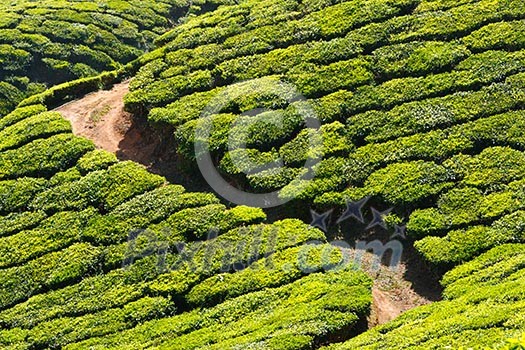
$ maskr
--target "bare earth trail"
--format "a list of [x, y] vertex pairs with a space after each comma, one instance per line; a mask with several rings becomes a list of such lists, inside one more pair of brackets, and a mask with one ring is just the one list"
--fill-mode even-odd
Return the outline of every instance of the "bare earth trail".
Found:
[[115, 85], [109, 90], [102, 90], [88, 94], [81, 98], [65, 104], [55, 109], [71, 122], [73, 133], [78, 136], [82, 136], [93, 141], [97, 148], [116, 154], [120, 160], [131, 160], [146, 166], [149, 171], [166, 177], [168, 181], [182, 184], [188, 191], [203, 191], [208, 189], [200, 183], [178, 171], [178, 162], [173, 160], [172, 154], [173, 150], [169, 150], [169, 144], [165, 142], [160, 133], [154, 131], [144, 122], [136, 119], [124, 109], [124, 97], [129, 91], [129, 80]]
[[[353, 258], [359, 267], [370, 275], [374, 281], [372, 292], [373, 299], [371, 312], [368, 318], [368, 327], [372, 328], [378, 325], [384, 324], [394, 319], [403, 313], [416, 307], [428, 304], [440, 299], [440, 293], [436, 291], [430, 295], [424, 296], [417, 292], [412, 282], [407, 280], [407, 275], [409, 272], [405, 261], [393, 268], [377, 263], [377, 256], [367, 252], [362, 254], [362, 258]], [[354, 250], [349, 254], [355, 254]]]
[[[115, 85], [111, 90], [103, 90], [89, 94], [80, 99], [65, 104], [55, 109], [71, 122], [74, 135], [85, 137], [93, 141], [98, 148], [114, 153], [122, 160], [133, 160], [146, 166], [152, 171], [166, 176], [164, 169], [169, 168], [172, 175], [178, 173], [172, 165], [168, 165], [156, 155], [156, 150], [159, 145], [154, 136], [144, 131], [144, 128], [138, 127], [129, 113], [124, 110], [124, 96], [129, 92], [129, 81]], [[385, 266], [381, 266], [377, 270], [372, 264], [373, 256], [366, 252], [360, 265], [374, 279], [372, 311], [367, 321], [369, 328], [386, 323], [390, 321], [406, 311], [421, 305], [427, 304], [438, 299], [439, 295], [424, 296], [417, 292], [411, 283], [406, 278], [408, 264], [402, 264], [398, 270], [392, 270]], [[179, 174], [169, 180], [180, 183], [182, 178]], [[182, 184], [188, 187], [188, 182]]]
[[368, 320], [370, 329], [375, 326], [384, 324], [394, 319], [403, 313], [417, 307], [433, 302], [419, 295], [411, 288], [410, 284], [403, 280], [402, 276], [397, 276], [387, 285], [381, 285], [376, 279], [374, 285], [372, 292], [373, 299], [372, 310]]
[[71, 122], [74, 134], [85, 137], [93, 141], [97, 147], [116, 154], [120, 149], [119, 145], [124, 139], [132, 124], [130, 114], [124, 111], [123, 97], [129, 92], [129, 81], [116, 85], [110, 90], [103, 90], [88, 94], [81, 99], [73, 101], [59, 107], [54, 110], [59, 112]]

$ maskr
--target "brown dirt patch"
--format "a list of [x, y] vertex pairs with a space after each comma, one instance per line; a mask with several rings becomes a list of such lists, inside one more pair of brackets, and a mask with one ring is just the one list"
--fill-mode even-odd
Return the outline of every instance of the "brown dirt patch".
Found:
[[149, 171], [166, 177], [168, 181], [184, 185], [190, 191], [204, 191], [209, 189], [201, 179], [195, 176], [189, 176], [180, 171], [180, 162], [176, 154], [172, 139], [172, 132], [168, 127], [153, 129], [144, 118], [136, 118], [124, 110], [124, 97], [129, 91], [129, 80], [119, 84], [115, 84], [110, 90], [101, 90], [88, 94], [81, 98], [65, 104], [55, 109], [71, 122], [74, 135], [85, 137], [93, 141], [97, 148], [116, 154], [120, 160], [132, 160], [145, 166]]
[[414, 308], [431, 303], [439, 298], [439, 293], [434, 297], [424, 296], [417, 292], [416, 286], [410, 281], [406, 280], [407, 266], [404, 262], [394, 268], [379, 264], [376, 256], [370, 253], [364, 253], [361, 261], [360, 267], [372, 277], [374, 281], [374, 285], [372, 291], [373, 300], [371, 313], [368, 319], [368, 327], [371, 328], [389, 322], [405, 312]]
[[130, 114], [124, 111], [124, 104], [123, 99], [129, 90], [129, 81], [116, 85], [110, 90], [101, 90], [87, 95], [82, 98], [63, 105], [55, 109], [71, 122], [74, 134], [85, 137], [93, 141], [97, 147], [116, 154], [120, 149], [119, 145], [124, 139], [126, 135], [132, 126], [132, 119]]

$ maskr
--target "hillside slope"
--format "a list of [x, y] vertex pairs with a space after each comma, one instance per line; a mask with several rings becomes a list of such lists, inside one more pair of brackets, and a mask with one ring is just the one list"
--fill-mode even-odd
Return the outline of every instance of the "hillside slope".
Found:
[[0, 345], [2, 349], [95, 348], [140, 348], [158, 345], [180, 348], [192, 348], [213, 343], [220, 349], [232, 348], [241, 344], [273, 347], [288, 343], [292, 348], [307, 347], [324, 342], [336, 334], [357, 334], [369, 311], [372, 297], [370, 278], [347, 262], [339, 249], [327, 244], [324, 233], [293, 218], [267, 224], [263, 210], [241, 206], [228, 208], [212, 194], [186, 192], [181, 185], [168, 185], [162, 177], [150, 173], [134, 162], [119, 162], [114, 155], [94, 148], [90, 141], [72, 135], [70, 124], [57, 112], [48, 112], [41, 104], [17, 109], [0, 120], [0, 300]]
[[[55, 105], [68, 97], [109, 84], [119, 73], [113, 72], [46, 90], [15, 107], [25, 95], [44, 89], [30, 84], [42, 80], [28, 76], [33, 60], [0, 74], [10, 90], [20, 80], [19, 93], [3, 99], [6, 116], [0, 117], [0, 347], [7, 349], [343, 349], [430, 349], [502, 347], [508, 338], [517, 337], [525, 330], [525, 88], [525, 3], [521, 0], [248, 0], [236, 2], [206, 2], [176, 28], [165, 33], [187, 2], [79, 2], [87, 6], [117, 6], [107, 13], [123, 19], [119, 38], [106, 42], [111, 62], [99, 69], [90, 66], [89, 75], [116, 68], [147, 51], [153, 41], [158, 48], [142, 56], [124, 70], [133, 77], [124, 106], [133, 116], [174, 135], [172, 143], [193, 177], [199, 176], [194, 144], [208, 141], [214, 163], [228, 182], [253, 193], [278, 190], [281, 200], [292, 200], [278, 214], [286, 219], [272, 220], [262, 209], [222, 202], [215, 194], [189, 192], [131, 161], [119, 161], [115, 155], [96, 149], [92, 141], [73, 135], [69, 121], [40, 103]], [[333, 238], [350, 241], [398, 238], [441, 279], [444, 300], [416, 308], [385, 324], [366, 331], [366, 318], [371, 312], [373, 280], [346, 257], [347, 251], [326, 243]], [[0, 5], [0, 31], [46, 28], [45, 14], [71, 16], [66, 3], [19, 1], [17, 6]], [[76, 70], [85, 58], [73, 58], [70, 51], [46, 60], [69, 72], [63, 76], [52, 70], [50, 85], [77, 77]], [[333, 210], [326, 233], [305, 223], [310, 208], [319, 212]], [[345, 216], [345, 206], [366, 198], [361, 222], [374, 219], [374, 228]], [[104, 45], [90, 48], [89, 26], [80, 16], [71, 26], [86, 29], [88, 52], [104, 52]], [[212, 126], [210, 139], [204, 141], [197, 129], [202, 121]], [[238, 94], [207, 116], [217, 99]], [[293, 86], [296, 90], [284, 94], [274, 87]], [[25, 13], [37, 15], [35, 21], [19, 28], [29, 17]], [[313, 118], [320, 122], [319, 131], [308, 127]], [[138, 14], [130, 4], [149, 6]], [[67, 40], [54, 48], [74, 48]], [[122, 61], [110, 54], [129, 53]], [[149, 27], [132, 26], [138, 18]], [[312, 181], [300, 178], [303, 174], [315, 174]], [[255, 85], [237, 83], [256, 78]], [[388, 230], [396, 226], [397, 238]]]
[[323, 348], [323, 350], [378, 349], [456, 349], [465, 348], [484, 349], [488, 346], [495, 345], [499, 348], [504, 349], [504, 339], [509, 338], [519, 339], [525, 328], [524, 315], [525, 298], [523, 288], [525, 283], [523, 266], [525, 245], [521, 244], [502, 245], [459, 267], [446, 274], [443, 280], [446, 300], [409, 311], [394, 321], [386, 325], [377, 327], [345, 343]]
[[[407, 224], [408, 241], [439, 275], [470, 261], [483, 261], [511, 244], [525, 243], [523, 229], [525, 86], [525, 4], [516, 0], [427, 1], [417, 0], [360, 0], [315, 2], [269, 1], [260, 13], [280, 13], [254, 22], [254, 2], [248, 2], [196, 18], [158, 39], [164, 45], [139, 71], [125, 100], [127, 109], [156, 126], [172, 130], [179, 155], [194, 163], [201, 156], [193, 154], [195, 142], [206, 142], [223, 177], [248, 192], [268, 192], [278, 190], [283, 200], [292, 199], [292, 208], [334, 209], [330, 228], [351, 238], [364, 233], [336, 222], [347, 200], [356, 201], [369, 196], [375, 207], [394, 207], [388, 221]], [[413, 311], [392, 324], [349, 343], [348, 349], [369, 344], [371, 348], [400, 346], [394, 337], [406, 338], [406, 347], [425, 348], [500, 344], [507, 336], [515, 336], [523, 329], [521, 264], [509, 267], [515, 274], [493, 277], [488, 285], [466, 284], [467, 293], [450, 296], [451, 300]], [[269, 89], [242, 93], [249, 85], [237, 83], [256, 78], [256, 86], [273, 86], [279, 81], [294, 85], [306, 100], [294, 101]], [[312, 109], [321, 124], [322, 142], [312, 146], [312, 129], [308, 130], [301, 112], [306, 108]], [[209, 107], [226, 94], [241, 96], [207, 115]], [[210, 137], [204, 141], [199, 135], [203, 114], [212, 127]], [[447, 320], [451, 326], [430, 331], [425, 322], [439, 322]], [[303, 168], [306, 161], [315, 157], [321, 160], [310, 169]], [[313, 181], [299, 179], [310, 172], [316, 173]], [[450, 287], [444, 279], [446, 297]], [[483, 302], [483, 313], [476, 309]], [[302, 218], [307, 211], [295, 213]]]

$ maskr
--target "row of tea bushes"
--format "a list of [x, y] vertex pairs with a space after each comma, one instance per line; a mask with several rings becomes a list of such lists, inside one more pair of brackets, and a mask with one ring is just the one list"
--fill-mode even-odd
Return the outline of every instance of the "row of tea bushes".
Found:
[[486, 222], [523, 208], [524, 191], [523, 180], [518, 180], [505, 185], [503, 190], [484, 194], [481, 190], [471, 187], [457, 188], [443, 194], [438, 200], [436, 208], [420, 209], [413, 212], [407, 225], [408, 231], [412, 237], [422, 237], [428, 235], [440, 235], [451, 229], [478, 223]]
[[426, 260], [437, 266], [453, 266], [468, 261], [483, 252], [489, 249], [505, 243], [523, 243], [525, 239], [522, 228], [524, 223], [525, 212], [518, 210], [499, 219], [494, 222], [489, 226], [473, 226], [466, 229], [454, 230], [448, 232], [446, 236], [442, 237], [429, 236], [418, 241], [415, 245], [419, 252], [424, 256]]
[[[137, 91], [128, 96], [127, 103], [129, 110], [140, 111], [159, 104], [164, 105], [180, 97], [181, 90], [165, 94], [163, 102], [147, 96], [160, 92], [170, 79], [180, 81], [183, 75], [199, 72], [204, 74], [214, 67], [210, 75], [215, 77], [215, 82], [222, 84], [276, 73], [264, 67], [286, 67], [286, 57], [290, 56], [294, 61], [299, 56], [295, 53], [280, 55], [282, 49], [291, 44], [289, 51], [302, 47], [304, 41], [314, 44], [320, 39], [329, 40], [334, 35], [345, 35], [350, 30], [354, 29], [351, 17], [364, 22], [377, 20], [379, 23], [361, 28], [347, 34], [354, 46], [364, 45], [362, 49], [357, 49], [356, 53], [371, 50], [374, 46], [367, 42], [372, 33], [379, 35], [375, 47], [384, 45], [401, 43], [401, 46], [380, 48], [371, 60], [376, 65], [373, 70], [384, 79], [407, 74], [424, 74], [439, 71], [452, 65], [470, 52], [467, 48], [450, 43], [430, 43], [416, 44], [422, 40], [448, 40], [466, 35], [489, 22], [512, 18], [521, 18], [520, 5], [512, 3], [505, 7], [482, 1], [478, 3], [461, 5], [443, 12], [428, 12], [418, 16], [409, 15], [399, 16], [416, 3], [411, 0], [403, 3], [373, 2], [368, 1], [366, 6], [352, 2], [345, 2], [328, 7], [303, 18], [297, 22], [313, 22], [309, 25], [304, 25], [311, 33], [301, 33], [302, 26], [297, 25], [300, 33], [294, 33], [295, 21], [274, 25], [277, 36], [267, 33], [272, 26], [264, 26], [230, 37], [222, 43], [206, 45], [207, 41], [189, 49], [168, 45], [159, 52], [161, 57], [143, 66], [132, 86]], [[243, 70], [247, 69], [252, 73], [238, 75], [227, 73], [230, 64]], [[316, 17], [324, 18], [326, 30], [316, 29]], [[277, 62], [265, 64], [265, 58], [273, 52], [279, 58]], [[473, 13], [472, 17], [466, 19], [459, 15], [462, 11], [469, 11]], [[344, 25], [339, 24], [337, 18], [346, 14]], [[340, 53], [338, 49], [328, 46], [328, 53], [323, 57], [330, 57], [330, 50], [334, 49]], [[174, 34], [174, 43], [186, 36], [180, 33], [180, 39]], [[309, 55], [317, 47], [305, 47]], [[241, 56], [239, 65], [235, 65], [235, 56]], [[436, 25], [427, 27], [430, 18]], [[381, 23], [387, 17], [399, 15]], [[413, 38], [414, 32], [422, 32]], [[345, 60], [344, 56], [333, 60]], [[436, 53], [440, 54], [440, 59], [435, 58]], [[323, 64], [335, 62], [330, 59]], [[403, 65], [408, 67], [408, 71], [402, 69]], [[261, 51], [270, 53], [260, 55]], [[229, 39], [234, 44], [228, 45]], [[451, 39], [447, 36], [454, 33]], [[305, 58], [301, 63], [308, 62]], [[402, 55], [395, 54], [403, 51]], [[380, 30], [373, 25], [379, 26]]]
[[372, 282], [360, 272], [349, 271], [338, 273], [313, 274], [284, 286], [247, 294], [207, 309], [191, 311], [169, 318], [148, 322], [128, 331], [105, 337], [95, 338], [76, 344], [68, 345], [66, 349], [79, 349], [89, 347], [95, 349], [158, 346], [185, 349], [197, 348], [207, 346], [214, 349], [232, 349], [238, 346], [246, 347], [261, 346], [268, 348], [293, 349], [308, 349], [331, 334], [355, 329], [360, 315], [367, 314], [371, 301], [369, 294]]
[[[348, 265], [336, 268], [342, 257], [339, 250], [328, 245], [308, 245], [309, 242], [327, 242], [324, 233], [294, 218], [268, 224], [263, 210], [241, 206], [227, 208], [212, 193], [189, 193], [180, 185], [167, 185], [162, 177], [152, 174], [133, 162], [119, 162], [114, 155], [97, 149], [88, 141], [71, 135], [69, 125], [56, 113], [47, 112], [44, 106], [27, 104], [1, 119], [4, 149], [0, 149], [0, 159], [7, 160], [0, 186], [0, 328], [0, 346], [4, 348], [56, 348], [126, 332], [132, 332], [155, 321], [161, 323], [199, 313], [209, 322], [214, 318], [202, 312], [196, 298], [197, 292], [219, 274], [235, 276], [231, 283], [246, 276], [258, 280], [269, 274], [273, 277], [258, 286], [245, 285], [237, 294], [214, 297], [204, 303], [226, 317], [238, 302], [252, 304], [230, 325], [241, 332], [230, 334], [231, 340], [246, 333], [237, 324], [266, 313], [270, 307], [275, 315], [255, 323], [259, 330], [246, 342], [264, 338], [270, 344], [279, 344], [281, 339], [300, 340], [305, 346], [326, 338], [331, 334], [357, 327], [369, 311], [371, 300], [371, 280]], [[297, 323], [300, 314], [301, 335], [283, 335], [275, 321], [281, 318], [283, 327]], [[292, 278], [281, 278], [280, 271], [291, 263], [295, 272]], [[52, 127], [55, 122], [68, 127], [53, 136], [44, 126]], [[307, 300], [298, 294], [305, 287], [313, 292]], [[187, 334], [197, 343], [203, 339], [197, 334]], [[275, 260], [275, 271], [266, 263]], [[258, 270], [256, 266], [265, 266], [269, 270]]]
[[137, 58], [154, 46], [154, 40], [171, 28], [175, 22], [185, 16], [190, 6], [187, 1], [169, 0], [146, 3], [133, 0], [113, 2], [95, 3], [88, 1], [42, 1], [37, 4], [33, 1], [21, 0], [14, 3], [8, 3], [0, 5], [0, 107], [0, 116], [8, 114], [25, 98], [40, 92], [51, 86], [71, 80], [93, 76], [105, 71], [112, 71]]
[[[382, 141], [386, 138], [409, 135], [418, 132], [424, 132], [437, 126], [444, 127], [457, 123], [495, 114], [520, 107], [523, 103], [522, 80], [522, 73], [508, 78], [506, 83], [488, 87], [476, 93], [457, 94], [450, 97], [432, 99], [400, 106], [388, 112], [371, 112], [348, 118], [348, 135], [342, 135], [348, 138], [348, 143], [360, 143], [363, 137], [371, 141]], [[213, 119], [213, 127], [209, 142], [211, 151], [218, 154], [219, 159], [225, 157], [226, 149], [232, 137], [244, 139], [248, 148], [260, 148], [264, 144], [264, 150], [274, 147], [283, 147], [285, 152], [286, 148], [283, 144], [297, 133], [303, 122], [298, 110], [299, 105], [293, 104], [280, 113], [265, 112], [259, 115], [256, 122], [252, 124], [250, 117], [221, 114]], [[195, 135], [199, 122], [192, 120], [179, 127], [176, 132], [176, 139], [180, 146], [179, 152], [189, 159], [193, 157], [193, 144], [196, 140]], [[470, 105], [480, 100], [487, 104], [495, 99], [499, 100], [490, 107], [479, 112], [469, 109]], [[384, 142], [377, 145], [372, 143], [368, 148], [364, 147], [357, 152], [369, 153], [371, 148], [388, 144]], [[478, 72], [481, 67], [492, 64], [486, 62], [480, 66], [472, 65], [472, 72]], [[440, 109], [442, 117], [436, 117], [434, 113], [435, 108]], [[454, 79], [450, 76], [450, 82], [454, 84], [460, 84], [461, 80]], [[228, 173], [235, 174], [239, 171], [226, 167]], [[382, 119], [389, 120], [384, 127], [380, 127]], [[437, 120], [424, 120], [425, 115], [429, 115]], [[431, 84], [432, 90], [437, 86], [443, 89], [443, 85]], [[251, 129], [244, 128], [245, 120], [249, 124]], [[277, 124], [272, 123], [272, 117], [276, 118]], [[243, 136], [243, 132], [249, 132], [249, 136]], [[514, 68], [510, 68], [509, 73], [515, 72]], [[472, 85], [477, 78], [467, 83]], [[331, 156], [328, 151], [322, 156]], [[426, 134], [415, 134], [415, 138]], [[492, 78], [483, 77], [490, 82]], [[335, 99], [334, 104], [342, 101]], [[431, 77], [435, 79], [440, 74]], [[407, 91], [406, 96], [412, 96]], [[465, 118], [458, 114], [463, 113]]]
[[[523, 282], [524, 244], [503, 244], [472, 260], [448, 272], [443, 279], [445, 300], [411, 310], [395, 320], [365, 333], [347, 342], [322, 348], [324, 350], [363, 349], [375, 349], [379, 346], [385, 349], [396, 349], [403, 348], [410, 349], [435, 348], [508, 349], [516, 348], [505, 342], [511, 338], [519, 339], [525, 325]], [[482, 242], [486, 237], [479, 237]]]

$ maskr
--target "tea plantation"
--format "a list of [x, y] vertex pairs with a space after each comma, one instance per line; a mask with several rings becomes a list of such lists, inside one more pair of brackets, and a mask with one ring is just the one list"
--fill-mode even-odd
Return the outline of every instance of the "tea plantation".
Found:
[[[15, 0], [0, 6], [0, 185], [0, 349], [320, 349], [525, 349], [525, 342], [518, 340], [525, 332], [525, 4], [520, 0], [248, 0], [234, 1], [31, 1]], [[206, 144], [217, 169], [227, 182], [253, 194], [277, 191], [286, 204], [277, 212], [228, 203], [212, 192], [190, 192], [135, 163], [98, 149], [89, 140], [73, 135], [71, 124], [51, 108], [129, 77], [133, 79], [124, 102], [126, 110], [153, 130], [166, 132], [185, 176], [200, 177], [195, 144]], [[376, 208], [393, 208], [383, 221], [407, 228], [404, 246], [424, 265], [443, 285], [442, 300], [409, 310], [390, 322], [366, 329], [373, 302], [374, 278], [346, 259], [346, 252], [328, 243], [332, 238], [376, 239], [380, 233], [337, 221], [348, 203], [366, 198]], [[333, 210], [327, 233], [308, 224], [309, 208], [319, 212]], [[295, 90], [282, 94], [281, 86], [293, 86]], [[200, 131], [203, 125], [210, 128], [209, 138]], [[217, 99], [235, 97], [217, 107]]]
[[[374, 201], [395, 207], [395, 215], [406, 218], [408, 236], [423, 259], [440, 272], [493, 253], [504, 244], [524, 243], [523, 226], [523, 176], [525, 77], [525, 7], [522, 1], [327, 1], [323, 7], [309, 8], [314, 2], [295, 4], [298, 16], [281, 21], [277, 17], [256, 27], [252, 22], [232, 33], [200, 36], [188, 45], [188, 32], [181, 27], [158, 39], [164, 45], [155, 57], [139, 70], [126, 101], [128, 109], [146, 117], [151, 123], [173, 128], [175, 141], [182, 156], [190, 160], [195, 158], [193, 146], [205, 107], [224, 92], [244, 88], [236, 82], [259, 78], [262, 85], [282, 81], [293, 84], [306, 99], [301, 101], [289, 101], [280, 96], [260, 93], [248, 94], [224, 107], [218, 114], [207, 117], [212, 125], [209, 147], [222, 175], [235, 181], [248, 191], [265, 192], [280, 189], [280, 197], [322, 210], [337, 208], [342, 211], [346, 201], [371, 196]], [[516, 320], [523, 318], [523, 282], [519, 264], [514, 266], [517, 276], [493, 277], [493, 283], [478, 286], [468, 282], [464, 288], [470, 292], [449, 297], [445, 282], [447, 301], [423, 308], [400, 318], [398, 322], [357, 338], [344, 348], [389, 348], [491, 345], [508, 336], [518, 335], [525, 325]], [[302, 111], [308, 105], [321, 122], [322, 141], [311, 148], [313, 131], [305, 127]], [[311, 169], [304, 169], [303, 165], [310, 156], [322, 159]], [[306, 170], [316, 173], [313, 182], [298, 179]], [[254, 116], [248, 112], [255, 108], [270, 108], [274, 111], [260, 111]], [[514, 281], [517, 294], [513, 294], [506, 277]], [[275, 110], [279, 111], [280, 125], [274, 126]], [[272, 169], [261, 165], [273, 163], [285, 166]], [[219, 20], [221, 12], [206, 14]], [[238, 146], [232, 140], [246, 141]], [[493, 300], [499, 292], [501, 301]], [[434, 334], [428, 324], [434, 324]]]
[[139, 57], [153, 46], [153, 41], [160, 35], [164, 33], [188, 13], [198, 13], [203, 11], [198, 4], [205, 5], [211, 9], [219, 5], [221, 1], [195, 2], [194, 6], [183, 0], [142, 1], [133, 0], [127, 1], [47, 0], [43, 1], [17, 0], [0, 4], [0, 115], [4, 115], [11, 111], [23, 98], [42, 91], [48, 86], [79, 78], [92, 76], [104, 71], [113, 70]]
[[[119, 162], [114, 155], [95, 149], [91, 142], [72, 135], [69, 124], [56, 113], [47, 112], [41, 104], [17, 109], [4, 118], [0, 133], [2, 141], [0, 180], [0, 342], [3, 349], [22, 349], [112, 347], [136, 348], [159, 344], [181, 348], [192, 348], [212, 342], [221, 349], [234, 344], [300, 344], [304, 347], [321, 341], [332, 334], [354, 329], [369, 311], [371, 279], [351, 265], [344, 265], [340, 250], [322, 242], [327, 240], [322, 232], [296, 219], [288, 219], [268, 224], [263, 210], [239, 206], [227, 209], [213, 194], [188, 192], [180, 185], [168, 185], [162, 177], [152, 174], [133, 162]], [[213, 283], [218, 276], [221, 280], [233, 278], [234, 290]], [[239, 264], [250, 264], [249, 268], [241, 269]], [[218, 233], [206, 240], [211, 231]], [[303, 245], [316, 240], [317, 245]]]

